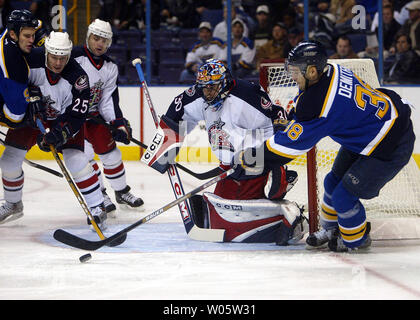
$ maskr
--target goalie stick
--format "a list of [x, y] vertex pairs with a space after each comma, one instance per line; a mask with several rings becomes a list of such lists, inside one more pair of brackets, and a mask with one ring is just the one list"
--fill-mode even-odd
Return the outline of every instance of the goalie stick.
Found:
[[[201, 173], [197, 173], [178, 163], [175, 163], [176, 166], [187, 173], [200, 180], [205, 180], [210, 179], [224, 172], [224, 170], [219, 167], [217, 167], [206, 172]], [[93, 120], [95, 122], [99, 124], [105, 125], [106, 127], [112, 131], [119, 130], [108, 124], [104, 119], [97, 117], [90, 117], [89, 120]], [[132, 137], [131, 137], [130, 141], [131, 141], [136, 144], [142, 148], [146, 150], [148, 146]]]
[[[224, 172], [211, 180], [208, 181], [196, 188], [157, 210], [149, 214], [140, 220], [132, 224], [111, 236], [107, 238], [98, 241], [94, 241], [81, 238], [66, 231], [61, 229], [57, 229], [52, 236], [58, 241], [73, 247], [85, 250], [92, 251], [96, 250], [109, 243], [112, 246], [118, 245], [115, 243], [121, 243], [127, 238], [127, 233], [144, 223], [152, 219], [173, 207], [187, 200], [192, 196], [214, 184], [225, 178], [229, 175], [234, 172], [233, 168]], [[195, 240], [218, 242], [223, 242], [224, 238], [225, 230], [219, 229], [203, 229], [199, 228], [194, 224], [188, 233], [189, 237]], [[210, 232], [202, 232], [204, 231], [212, 231]], [[122, 242], [121, 239], [125, 239]]]
[[[24, 159], [23, 161], [27, 164], [33, 167], [47, 172], [62, 178], [63, 176], [62, 174], [52, 169], [39, 164], [33, 162], [25, 158]], [[0, 140], [0, 145], [1, 143], [4, 147], [5, 145], [5, 141], [1, 139]], [[0, 131], [1, 134], [6, 136], [6, 134]]]
[[[91, 222], [94, 229], [98, 235], [101, 240], [107, 239], [106, 238], [95, 221], [83, 197], [71, 177], [64, 164], [60, 158], [54, 146], [50, 145], [50, 149], [56, 161], [64, 175], [69, 185], [76, 197], [83, 210]], [[37, 122], [38, 127], [43, 134], [47, 133], [46, 132], [45, 128], [40, 119], [36, 119], [36, 124]], [[112, 246], [120, 244], [126, 240], [121, 238], [111, 244]]]
[[[183, 223], [187, 234], [191, 238], [196, 240], [211, 241], [213, 232], [217, 236], [218, 233], [224, 233], [224, 229], [205, 229], [197, 227], [193, 221], [190, 206], [186, 197], [185, 201], [180, 201], [178, 205]], [[135, 67], [139, 77], [141, 85], [142, 85], [151, 114], [157, 129], [159, 126], [159, 120], [152, 102], [146, 81], [145, 80], [143, 72], [141, 68], [141, 59], [137, 58], [132, 61], [133, 66]], [[185, 194], [176, 165], [170, 165], [167, 171], [175, 197], [180, 199], [184, 197]]]

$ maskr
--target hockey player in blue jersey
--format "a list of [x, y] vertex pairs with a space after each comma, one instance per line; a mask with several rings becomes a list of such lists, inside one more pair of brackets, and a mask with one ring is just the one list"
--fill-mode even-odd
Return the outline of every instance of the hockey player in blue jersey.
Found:
[[[341, 145], [331, 170], [324, 179], [324, 193], [320, 220], [323, 229], [309, 236], [306, 241], [309, 246], [318, 247], [327, 243], [331, 251], [347, 251], [369, 247], [371, 242], [369, 234], [370, 228], [363, 205], [359, 199], [370, 199], [376, 197], [384, 185], [388, 182], [408, 163], [413, 151], [415, 137], [410, 116], [411, 112], [409, 104], [394, 91], [382, 88], [372, 88], [350, 70], [335, 64], [328, 64], [325, 50], [319, 43], [308, 41], [299, 44], [288, 54], [287, 67], [292, 78], [299, 85], [299, 93], [295, 100], [294, 110], [289, 116], [290, 121], [286, 129], [278, 132], [255, 149], [246, 149], [238, 154], [236, 161], [249, 172], [263, 166], [267, 167], [287, 163], [296, 157], [309, 151], [322, 138], [328, 136]], [[257, 163], [248, 156], [255, 152], [264, 154], [264, 163]]]
[[[28, 82], [29, 68], [25, 56], [30, 53], [34, 43], [36, 30], [38, 27], [38, 22], [28, 10], [13, 10], [7, 20], [7, 27], [0, 37], [0, 49], [2, 58], [0, 62], [0, 106], [0, 125], [12, 128], [20, 127], [25, 125], [25, 120], [35, 113], [39, 112], [42, 107], [39, 103], [40, 99], [36, 97], [29, 97], [27, 82]], [[29, 111], [26, 119], [25, 116], [27, 110]]]

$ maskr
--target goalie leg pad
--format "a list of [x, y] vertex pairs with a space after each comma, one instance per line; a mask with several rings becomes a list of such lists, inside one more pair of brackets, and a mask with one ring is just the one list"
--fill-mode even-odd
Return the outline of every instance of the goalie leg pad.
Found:
[[[204, 192], [203, 197], [208, 207], [210, 228], [221, 229], [225, 229], [225, 242], [276, 242], [280, 236], [278, 231], [281, 225], [285, 225], [288, 230], [294, 226], [296, 218], [300, 216], [301, 212], [297, 205], [291, 202], [286, 200], [275, 202], [266, 199], [248, 200], [230, 200], [224, 199], [212, 193]], [[289, 230], [287, 237], [291, 236]]]

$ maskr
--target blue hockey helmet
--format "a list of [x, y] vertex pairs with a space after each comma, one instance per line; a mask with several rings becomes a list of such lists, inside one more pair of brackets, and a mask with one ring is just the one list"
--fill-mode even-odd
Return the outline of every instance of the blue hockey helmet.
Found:
[[6, 26], [9, 31], [12, 30], [17, 34], [18, 36], [22, 28], [27, 27], [36, 29], [38, 26], [38, 20], [34, 18], [33, 14], [28, 10], [13, 10], [8, 17], [7, 20]]
[[[219, 109], [223, 102], [223, 101], [228, 95], [232, 86], [233, 80], [232, 76], [229, 70], [221, 60], [215, 59], [209, 59], [198, 69], [196, 82], [197, 86], [201, 91], [201, 96], [205, 99], [209, 106], [216, 110]], [[203, 94], [202, 89], [210, 85], [218, 85], [215, 93], [209, 97]]]
[[295, 47], [289, 52], [286, 64], [286, 69], [289, 66], [297, 66], [300, 70], [305, 77], [308, 66], [315, 66], [319, 74], [323, 72], [327, 64], [328, 57], [325, 49], [322, 44], [316, 41], [302, 41]]

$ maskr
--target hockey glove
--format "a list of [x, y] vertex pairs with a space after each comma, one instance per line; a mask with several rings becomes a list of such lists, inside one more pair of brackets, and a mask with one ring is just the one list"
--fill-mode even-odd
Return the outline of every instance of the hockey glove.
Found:
[[263, 153], [259, 152], [260, 150], [256, 148], [248, 148], [241, 151], [234, 156], [232, 165], [238, 173], [242, 170], [245, 172], [245, 175], [252, 176], [259, 175], [263, 173], [264, 168]]
[[132, 136], [132, 129], [128, 120], [124, 118], [118, 118], [110, 122], [111, 126], [116, 130], [112, 130], [112, 134], [115, 141], [121, 142], [127, 145], [129, 144]]
[[48, 132], [49, 133], [39, 135], [37, 138], [37, 143], [39, 147], [42, 151], [49, 152], [50, 150], [50, 144], [56, 148], [63, 146], [72, 136], [72, 131], [68, 123], [59, 123]]
[[38, 128], [36, 122], [37, 117], [42, 121], [46, 121], [47, 115], [46, 117], [47, 106], [40, 90], [39, 87], [29, 87], [29, 103], [27, 108], [26, 117], [26, 121], [30, 126], [34, 128]]

